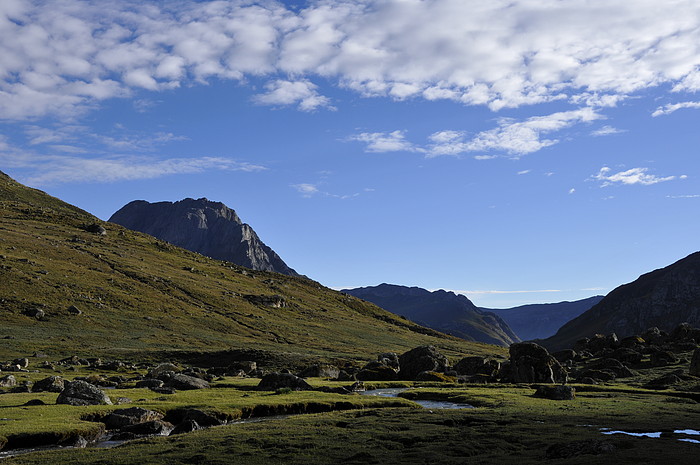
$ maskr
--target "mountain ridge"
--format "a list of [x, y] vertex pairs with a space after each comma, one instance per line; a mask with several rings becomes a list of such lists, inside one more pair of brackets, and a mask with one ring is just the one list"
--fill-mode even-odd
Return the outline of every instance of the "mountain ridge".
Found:
[[681, 323], [687, 322], [696, 327], [700, 325], [700, 252], [695, 252], [665, 267], [643, 274], [634, 281], [617, 287], [596, 305], [576, 318], [566, 324], [553, 336], [538, 342], [549, 349], [556, 350], [570, 347], [579, 339], [592, 336], [597, 333], [602, 334], [616, 333], [619, 338], [639, 334], [654, 326], [669, 332]]
[[448, 291], [440, 290], [432, 292], [418, 287], [409, 287], [384, 283], [379, 285], [352, 289], [345, 289], [340, 291], [368, 301], [396, 314], [423, 325], [464, 339], [506, 346], [519, 341], [518, 337], [500, 317], [492, 313], [481, 311], [467, 297]]

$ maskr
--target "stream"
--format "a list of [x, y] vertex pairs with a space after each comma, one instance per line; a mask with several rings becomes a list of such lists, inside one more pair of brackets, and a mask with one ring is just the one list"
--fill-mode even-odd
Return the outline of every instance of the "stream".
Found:
[[[422, 400], [411, 400], [411, 401], [418, 404], [427, 409], [462, 409], [475, 408], [471, 405], [462, 403], [457, 403], [446, 401]], [[383, 389], [377, 389], [361, 392], [362, 395], [366, 395], [384, 397], [398, 397], [398, 394], [407, 390], [410, 388], [387, 388]]]

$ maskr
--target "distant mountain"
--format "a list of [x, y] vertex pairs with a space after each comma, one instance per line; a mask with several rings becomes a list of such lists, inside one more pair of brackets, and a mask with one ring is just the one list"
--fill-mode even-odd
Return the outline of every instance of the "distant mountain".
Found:
[[542, 339], [554, 335], [561, 326], [585, 312], [602, 300], [604, 296], [596, 296], [576, 301], [566, 301], [555, 303], [526, 305], [505, 309], [495, 309], [481, 308], [481, 310], [494, 313], [504, 320], [518, 336], [522, 340]]
[[112, 215], [109, 221], [137, 231], [145, 233], [175, 245], [215, 259], [225, 260], [254, 270], [271, 271], [293, 276], [298, 276], [297, 272], [291, 268], [269, 247], [262, 242], [252, 228], [247, 224], [242, 222], [235, 212], [222, 203], [210, 201], [205, 198], [195, 199], [188, 198], [177, 202], [163, 202], [151, 203], [141, 200], [131, 202]]
[[696, 327], [700, 325], [700, 252], [696, 252], [667, 267], [642, 275], [636, 280], [615, 289], [596, 305], [578, 317], [566, 324], [553, 336], [539, 342], [549, 349], [559, 349], [571, 347], [578, 339], [591, 336], [597, 333], [604, 334], [615, 332], [619, 337], [623, 337], [642, 333], [650, 327], [656, 327], [669, 332], [684, 321]]
[[377, 286], [343, 290], [343, 292], [362, 299], [419, 324], [468, 340], [506, 346], [520, 340], [503, 319], [493, 313], [479, 309], [465, 296], [442, 290], [431, 292], [420, 288], [386, 284]]

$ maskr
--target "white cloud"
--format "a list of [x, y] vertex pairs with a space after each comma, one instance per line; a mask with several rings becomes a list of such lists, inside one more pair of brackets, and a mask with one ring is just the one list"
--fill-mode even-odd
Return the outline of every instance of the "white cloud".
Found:
[[335, 109], [331, 104], [329, 98], [321, 95], [316, 91], [317, 86], [306, 80], [300, 81], [277, 80], [266, 85], [266, 93], [256, 95], [253, 100], [260, 105], [293, 105], [297, 104], [299, 109], [303, 111], [313, 111], [320, 108]]
[[627, 131], [623, 130], [607, 125], [591, 132], [591, 135], [596, 137], [612, 135], [622, 133]]
[[[507, 118], [500, 118], [496, 128], [480, 132], [469, 139], [466, 132], [450, 130], [435, 132], [428, 137], [430, 143], [422, 147], [407, 141], [405, 131], [397, 130], [390, 133], [363, 133], [350, 137], [349, 140], [367, 142], [367, 151], [374, 152], [408, 151], [425, 153], [428, 158], [444, 155], [457, 155], [468, 152], [500, 151], [516, 157], [532, 153], [560, 142], [556, 139], [545, 139], [545, 135], [562, 130], [581, 123], [586, 123], [603, 118], [595, 109], [587, 107], [575, 110], [555, 113], [548, 115], [531, 117], [523, 121], [517, 121]], [[488, 155], [477, 155], [476, 159], [483, 160], [495, 157]]]
[[473, 158], [477, 160], [488, 160], [498, 158], [496, 155], [477, 155], [473, 157]]
[[307, 183], [297, 184], [291, 186], [296, 189], [304, 197], [310, 197], [320, 192], [317, 186], [313, 184]]
[[[240, 0], [157, 2], [74, 0], [47, 3], [40, 0], [2, 0], [0, 8], [0, 114], [5, 119], [25, 119], [43, 116], [74, 116], [105, 99], [133, 95], [135, 90], [155, 91], [217, 79], [242, 81], [253, 76], [269, 80], [274, 95], [281, 82], [302, 84], [318, 77], [362, 94], [395, 98], [447, 99], [469, 105], [485, 105], [494, 110], [557, 100], [595, 107], [610, 107], [635, 92], [664, 85], [676, 91], [700, 91], [700, 4], [695, 0], [674, 0], [672, 7], [654, 0], [561, 1], [547, 0], [443, 0], [421, 1], [395, 0], [327, 0], [308, 3], [298, 10], [276, 1], [252, 2]], [[307, 95], [292, 101], [304, 110], [328, 107], [328, 101], [306, 85]]]
[[528, 169], [529, 170], [525, 170], [519, 171], [516, 173], [519, 175], [523, 175], [528, 174], [532, 171]]
[[576, 190], [575, 188], [571, 188], [568, 192], [569, 194], [573, 194], [577, 191]]
[[668, 195], [667, 198], [675, 199], [688, 198], [700, 198], [700, 194], [690, 194], [688, 195]]
[[613, 173], [611, 168], [607, 167], [603, 167], [598, 173], [591, 178], [601, 182], [601, 187], [605, 187], [616, 184], [627, 185], [633, 185], [637, 184], [644, 185], [651, 185], [676, 179], [676, 176], [660, 177], [652, 174], [648, 174], [648, 168], [634, 168], [616, 173]]
[[364, 142], [367, 144], [365, 150], [368, 152], [378, 152], [376, 153], [403, 151], [414, 152], [423, 151], [405, 139], [405, 131], [397, 130], [389, 133], [361, 133], [350, 137], [349, 140]]
[[700, 108], [700, 102], [689, 101], [672, 104], [668, 104], [657, 108], [652, 114], [653, 117], [661, 116], [670, 114], [680, 109], [691, 108], [695, 109]]

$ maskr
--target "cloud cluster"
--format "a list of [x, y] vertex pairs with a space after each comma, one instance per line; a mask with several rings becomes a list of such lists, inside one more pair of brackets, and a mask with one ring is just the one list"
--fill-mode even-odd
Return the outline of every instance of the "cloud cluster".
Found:
[[[350, 137], [349, 140], [366, 142], [366, 152], [389, 152], [400, 151], [425, 153], [426, 157], [434, 157], [444, 155], [457, 155], [469, 152], [486, 152], [493, 151], [507, 154], [513, 158], [532, 153], [559, 142], [559, 140], [545, 138], [546, 134], [554, 133], [581, 123], [588, 123], [604, 117], [591, 107], [586, 107], [581, 109], [531, 117], [519, 122], [510, 118], [499, 118], [496, 128], [480, 132], [472, 136], [463, 131], [446, 130], [433, 133], [428, 137], [429, 142], [423, 146], [417, 145], [407, 140], [405, 131], [398, 130], [388, 133], [361, 133]], [[481, 160], [492, 158], [494, 156], [481, 154], [474, 157]]]
[[[676, 179], [677, 176], [670, 176], [662, 177], [652, 174], [648, 174], [649, 168], [634, 168], [627, 170], [614, 173], [612, 169], [606, 166], [600, 169], [599, 173], [593, 176], [592, 179], [601, 182], [601, 187], [605, 187], [616, 184], [621, 185], [651, 185]], [[677, 178], [683, 179], [688, 178], [684, 174]]]
[[67, 118], [92, 108], [102, 100], [133, 95], [135, 90], [157, 91], [219, 79], [243, 82], [251, 76], [267, 80], [266, 92], [255, 98], [259, 103], [295, 105], [307, 111], [331, 106], [328, 98], [320, 94], [312, 80], [319, 78], [367, 96], [384, 96], [398, 100], [410, 98], [445, 99], [497, 109], [565, 99], [584, 106], [611, 106], [634, 92], [664, 84], [675, 91], [700, 91], [700, 4], [694, 0], [675, 0], [672, 6], [653, 0], [608, 0], [604, 2], [543, 0], [317, 0], [295, 10], [273, 0], [238, 0], [157, 2], [77, 0], [52, 1], [50, 9], [43, 0], [3, 0], [0, 4], [0, 113], [7, 120], [56, 115]]

